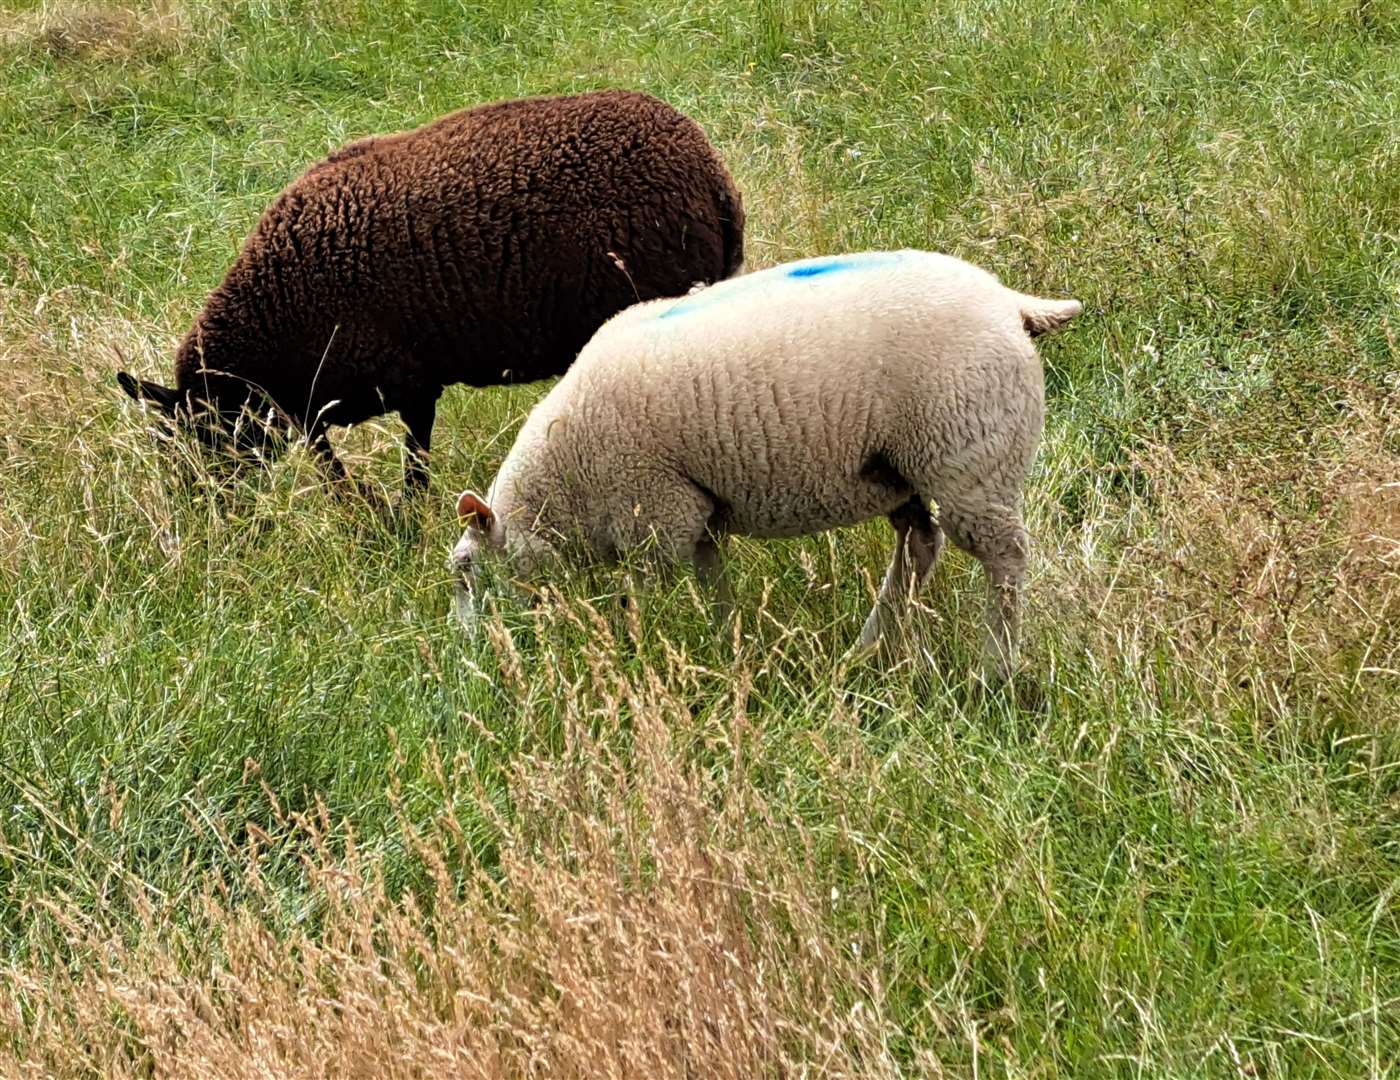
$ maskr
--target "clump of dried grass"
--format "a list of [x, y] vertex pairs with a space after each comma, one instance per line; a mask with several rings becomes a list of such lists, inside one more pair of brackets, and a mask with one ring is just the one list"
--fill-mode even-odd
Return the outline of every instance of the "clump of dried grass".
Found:
[[[168, 335], [152, 320], [132, 317], [90, 289], [75, 284], [40, 293], [37, 298], [22, 288], [0, 283], [0, 420], [5, 428], [30, 430], [48, 425], [70, 428], [107, 402], [123, 400], [114, 378], [119, 367], [132, 366], [139, 370], [158, 370], [172, 347]], [[26, 267], [17, 259], [16, 277], [24, 275]]]
[[1320, 710], [1335, 719], [1341, 709], [1368, 714], [1385, 709], [1400, 687], [1400, 485], [1400, 456], [1393, 439], [1400, 398], [1354, 396], [1328, 430], [1311, 432], [1304, 449], [1212, 454], [1213, 462], [1189, 457], [1164, 445], [1149, 447], [1131, 462], [1150, 495], [1146, 510], [1114, 506], [1108, 513], [1127, 525], [1121, 546], [1096, 541], [1088, 559], [1053, 558], [1046, 594], [1061, 616], [1072, 609], [1074, 630], [1100, 657], [1116, 656], [1148, 681], [1169, 672], [1168, 692], [1186, 690], [1215, 709], [1245, 702], [1260, 716]]
[[169, 0], [159, 0], [136, 8], [89, 2], [68, 2], [48, 3], [36, 10], [11, 16], [0, 22], [0, 44], [28, 46], [39, 49], [61, 60], [78, 60], [92, 58], [127, 58], [139, 55], [164, 55], [174, 51], [190, 31], [183, 10]]
[[[32, 914], [48, 919], [67, 965], [36, 962], [8, 974], [0, 1009], [5, 1036], [0, 1069], [8, 1075], [155, 1077], [354, 1076], [754, 1077], [768, 1075], [880, 1076], [896, 1074], [885, 1046], [879, 985], [829, 932], [795, 826], [774, 821], [753, 784], [744, 783], [744, 691], [732, 696], [727, 732], [700, 734], [675, 687], [688, 683], [683, 669], [626, 676], [607, 658], [609, 635], [597, 619], [600, 637], [588, 657], [590, 691], [564, 707], [563, 754], [520, 759], [509, 787], [509, 814], [475, 786], [466, 762], [434, 767], [443, 811], [425, 828], [399, 815], [400, 838], [415, 854], [427, 887], [397, 896], [386, 881], [381, 857], [342, 837], [326, 813], [287, 817], [280, 841], [251, 828], [241, 881], [208, 880], [198, 902], [176, 908], [133, 887], [138, 932], [123, 935], [55, 900]], [[320, 908], [288, 929], [263, 869], [270, 854], [301, 849], [306, 889]], [[493, 827], [499, 859], [490, 866], [474, 855], [453, 808], [469, 805]], [[679, 730], [703, 743], [708, 769], [689, 762]]]

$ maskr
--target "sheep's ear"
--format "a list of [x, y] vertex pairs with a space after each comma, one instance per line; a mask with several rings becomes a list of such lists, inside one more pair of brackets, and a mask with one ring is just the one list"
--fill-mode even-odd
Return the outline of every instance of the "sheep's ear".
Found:
[[125, 371], [119, 371], [116, 377], [119, 385], [134, 400], [146, 400], [155, 404], [168, 414], [173, 414], [181, 396], [177, 390], [154, 383], [136, 379]]
[[458, 498], [457, 509], [459, 518], [468, 527], [483, 531], [489, 531], [494, 524], [495, 516], [488, 504], [473, 492], [466, 491]]

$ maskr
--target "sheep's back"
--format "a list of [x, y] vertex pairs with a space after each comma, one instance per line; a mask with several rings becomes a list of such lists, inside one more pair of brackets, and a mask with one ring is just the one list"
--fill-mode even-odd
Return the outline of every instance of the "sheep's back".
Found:
[[716, 281], [735, 254], [734, 227], [742, 231], [742, 205], [722, 164], [698, 125], [666, 104], [639, 93], [605, 93], [504, 102], [452, 114], [415, 131], [360, 139], [309, 169], [270, 206], [201, 318], [206, 346], [223, 334], [248, 339], [254, 326], [266, 347], [239, 350], [257, 381], [295, 383], [299, 392], [317, 368], [317, 399], [358, 400], [337, 419], [352, 420], [351, 412], [378, 413], [420, 387], [461, 382], [480, 385], [547, 377], [563, 371], [599, 325], [632, 302], [685, 292], [695, 281]]

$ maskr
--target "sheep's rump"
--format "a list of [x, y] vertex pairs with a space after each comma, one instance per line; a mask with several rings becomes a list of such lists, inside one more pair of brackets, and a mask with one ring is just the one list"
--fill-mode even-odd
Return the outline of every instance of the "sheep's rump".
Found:
[[677, 294], [732, 274], [743, 261], [743, 209], [732, 180], [699, 126], [675, 109], [643, 93], [607, 92], [508, 101], [454, 113], [413, 131], [360, 139], [311, 167], [270, 205], [222, 284], [214, 291], [182, 347], [177, 365], [180, 388], [207, 386], [210, 368], [257, 386], [293, 416], [306, 417], [324, 409], [327, 422], [348, 423], [384, 412], [455, 382], [482, 385], [545, 378], [563, 372], [599, 325], [635, 301]]

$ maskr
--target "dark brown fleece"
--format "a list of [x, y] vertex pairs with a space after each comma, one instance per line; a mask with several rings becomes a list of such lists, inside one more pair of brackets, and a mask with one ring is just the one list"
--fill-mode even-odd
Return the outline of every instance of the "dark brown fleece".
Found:
[[308, 169], [272, 202], [178, 350], [175, 387], [233, 413], [256, 387], [283, 411], [315, 432], [318, 422], [347, 425], [397, 408], [412, 427], [431, 429], [433, 404], [444, 386], [460, 382], [478, 386], [539, 379], [562, 373], [598, 326], [635, 301], [673, 294], [732, 275], [743, 260], [743, 213], [740, 196], [714, 148], [696, 122], [645, 93], [611, 91], [508, 101], [452, 113], [420, 129], [354, 141]]

